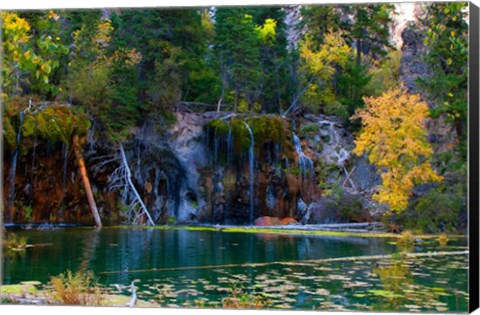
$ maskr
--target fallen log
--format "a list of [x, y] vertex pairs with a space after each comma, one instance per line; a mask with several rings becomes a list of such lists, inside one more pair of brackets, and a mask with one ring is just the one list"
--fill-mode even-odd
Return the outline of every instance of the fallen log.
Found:
[[[389, 254], [384, 255], [355, 256], [331, 258], [294, 261], [283, 261], [259, 263], [228, 264], [227, 264], [196, 266], [190, 266], [144, 269], [111, 271], [99, 272], [99, 274], [137, 273], [171, 271], [192, 270], [210, 269], [217, 268], [226, 268], [249, 267], [262, 267], [274, 265], [285, 265], [289, 266], [292, 265], [296, 266], [301, 265], [309, 265], [333, 262], [350, 261], [358, 261], [384, 259], [391, 259], [393, 255]], [[412, 253], [405, 253], [405, 258], [439, 257], [446, 256], [450, 256], [469, 255], [469, 250], [463, 251], [454, 251], [434, 252]]]
[[75, 155], [80, 172], [88, 202], [90, 208], [95, 222], [96, 227], [102, 227], [102, 225], [98, 210], [95, 201], [88, 176], [87, 171], [80, 147], [78, 135], [74, 134], [72, 139], [73, 141], [73, 146]]

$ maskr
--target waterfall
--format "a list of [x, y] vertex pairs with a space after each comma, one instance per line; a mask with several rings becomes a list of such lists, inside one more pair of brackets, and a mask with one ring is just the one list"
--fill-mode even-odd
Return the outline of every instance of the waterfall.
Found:
[[34, 177], [35, 171], [34, 173], [35, 167], [36, 148], [37, 146], [37, 138], [35, 138], [33, 146], [32, 159], [31, 171], [30, 180], [30, 201], [31, 203], [33, 199], [34, 185]]
[[63, 144], [62, 150], [63, 152], [63, 157], [62, 155], [63, 163], [63, 168], [62, 187], [62, 191], [65, 195], [66, 190], [67, 176], [68, 159], [69, 149], [67, 144]]
[[250, 197], [250, 208], [249, 221], [250, 225], [253, 225], [254, 211], [254, 138], [253, 133], [247, 122], [244, 122], [245, 125], [250, 134], [251, 144], [250, 142], [249, 153], [249, 175], [250, 187], [249, 191]]
[[215, 128], [214, 133], [214, 166], [217, 167], [218, 163], [218, 157], [219, 143], [219, 139], [217, 137], [217, 128]]
[[8, 203], [8, 208], [10, 212], [10, 218], [13, 222], [13, 206], [15, 194], [15, 185], [16, 169], [20, 148], [21, 134], [21, 130], [23, 125], [24, 119], [24, 113], [22, 110], [19, 114], [19, 125], [16, 140], [16, 145], [15, 150], [13, 154], [10, 172], [10, 187]]
[[[233, 149], [233, 134], [231, 128], [230, 121], [228, 124], [227, 149], [227, 167], [225, 171], [226, 176], [230, 176], [230, 172], [231, 164]], [[230, 207], [231, 199], [231, 194], [229, 185], [228, 184], [225, 188], [226, 207], [225, 216], [227, 220], [231, 220], [231, 205]]]
[[307, 156], [305, 154], [302, 150], [300, 141], [298, 137], [295, 133], [292, 132], [293, 136], [294, 144], [296, 152], [299, 158], [299, 166], [301, 174], [305, 177], [303, 178], [305, 178], [307, 174], [312, 175], [313, 175], [314, 170], [313, 161]]
[[229, 121], [228, 125], [228, 129], [227, 146], [227, 168], [229, 169], [231, 165], [231, 156], [233, 149], [233, 136], [230, 123]]
[[347, 148], [346, 149], [347, 144], [341, 133], [342, 133], [343, 129], [335, 124], [339, 123], [331, 117], [327, 116], [321, 116], [315, 119], [317, 123], [321, 130], [321, 136], [328, 136], [329, 139], [323, 143], [323, 147], [322, 154], [326, 159], [330, 163], [336, 163], [339, 167], [343, 167], [350, 157], [350, 154]]
[[67, 179], [67, 175], [68, 159], [69, 149], [68, 144], [63, 144], [62, 147], [63, 170], [62, 183], [62, 190], [61, 207], [60, 207], [58, 220], [60, 221], [64, 221], [64, 210], [66, 205], [65, 205], [64, 201], [67, 190], [66, 191]]

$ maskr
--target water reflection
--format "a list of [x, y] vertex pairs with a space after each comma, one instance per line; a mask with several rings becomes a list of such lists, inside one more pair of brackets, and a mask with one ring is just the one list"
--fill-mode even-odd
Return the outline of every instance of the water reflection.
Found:
[[[152, 299], [165, 305], [171, 304], [196, 306], [205, 303], [212, 307], [219, 307], [223, 298], [231, 291], [232, 286], [237, 285], [246, 293], [265, 293], [276, 308], [290, 308], [340, 310], [370, 310], [372, 303], [379, 310], [415, 310], [410, 306], [427, 305], [427, 309], [440, 311], [446, 308], [453, 310], [466, 309], [467, 263], [466, 257], [428, 258], [402, 261], [376, 260], [333, 262], [318, 262], [312, 260], [340, 257], [389, 254], [397, 250], [388, 240], [379, 238], [329, 237], [236, 233], [203, 231], [106, 228], [101, 230], [87, 229], [72, 229], [49, 231], [25, 231], [19, 232], [28, 237], [30, 244], [52, 244], [48, 246], [35, 246], [27, 250], [23, 256], [4, 257], [4, 283], [9, 284], [29, 280], [36, 280], [46, 283], [51, 275], [57, 275], [69, 269], [74, 272], [89, 270], [93, 271], [102, 285], [119, 285], [120, 291], [130, 296], [127, 286], [134, 280], [138, 280], [139, 298]], [[432, 250], [427, 245], [422, 250]]]
[[[13, 283], [28, 280], [48, 281], [48, 275], [56, 275], [67, 270], [80, 271], [92, 270], [101, 276], [106, 283], [128, 283], [141, 275], [131, 272], [135, 270], [141, 271], [166, 268], [223, 265], [230, 264], [259, 263], [303, 260], [350, 256], [384, 254], [393, 252], [395, 248], [384, 239], [372, 239], [302, 236], [262, 234], [230, 233], [203, 231], [167, 231], [147, 229], [104, 229], [100, 230], [83, 228], [47, 231], [22, 231], [18, 233], [28, 236], [30, 244], [50, 243], [52, 245], [30, 248], [21, 260], [9, 257], [4, 257], [4, 282]], [[250, 278], [253, 271], [247, 270]], [[191, 273], [202, 272], [193, 269]]]

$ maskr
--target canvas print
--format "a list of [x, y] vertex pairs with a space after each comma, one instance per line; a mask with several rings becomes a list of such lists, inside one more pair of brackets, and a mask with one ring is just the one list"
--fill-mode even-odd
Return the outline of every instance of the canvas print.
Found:
[[133, 307], [314, 310], [322, 311], [467, 312], [469, 306], [468, 273], [469, 269], [467, 180], [469, 4], [465, 2], [409, 2], [403, 3], [356, 3], [242, 7], [57, 9], [53, 10], [2, 11], [3, 202], [1, 303], [11, 304], [72, 305]]

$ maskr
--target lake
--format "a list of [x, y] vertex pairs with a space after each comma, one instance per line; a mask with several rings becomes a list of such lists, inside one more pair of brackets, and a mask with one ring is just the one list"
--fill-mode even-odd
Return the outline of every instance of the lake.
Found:
[[[396, 245], [388, 238], [342, 237], [249, 233], [131, 228], [106, 228], [99, 230], [87, 228], [68, 228], [47, 231], [33, 230], [20, 230], [16, 234], [28, 237], [28, 244], [36, 245], [23, 253], [4, 255], [3, 278], [4, 285], [34, 280], [46, 284], [51, 276], [67, 271], [93, 271], [99, 283], [111, 293], [130, 295], [130, 283], [134, 280], [139, 298], [156, 302], [165, 307], [222, 307], [228, 297], [261, 297], [271, 309], [326, 310], [466, 312], [468, 307], [468, 254], [443, 256], [400, 258]], [[448, 242], [449, 246], [440, 247], [434, 239], [425, 241], [420, 247], [411, 248], [412, 252], [445, 251], [467, 251], [467, 239]], [[387, 258], [328, 260], [332, 258], [349, 257], [360, 257], [393, 254], [394, 259]]]

